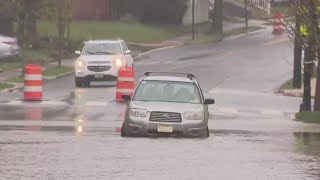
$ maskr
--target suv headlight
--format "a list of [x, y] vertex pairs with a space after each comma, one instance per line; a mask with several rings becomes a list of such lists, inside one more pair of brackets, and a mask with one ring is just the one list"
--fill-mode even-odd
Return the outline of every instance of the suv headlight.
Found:
[[184, 115], [185, 119], [190, 120], [204, 120], [204, 113], [202, 112], [186, 112]]
[[114, 61], [114, 65], [118, 67], [122, 67], [123, 65], [122, 60], [120, 58], [116, 58]]
[[80, 59], [76, 61], [76, 66], [77, 68], [81, 68], [85, 66], [86, 65], [86, 61], [82, 59]]
[[145, 118], [147, 115], [147, 110], [141, 109], [130, 109], [129, 112], [129, 116], [134, 117], [140, 117]]

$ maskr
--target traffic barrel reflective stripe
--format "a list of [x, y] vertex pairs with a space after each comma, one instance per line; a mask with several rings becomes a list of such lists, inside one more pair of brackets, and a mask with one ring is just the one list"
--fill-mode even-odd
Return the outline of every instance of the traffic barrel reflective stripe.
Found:
[[132, 96], [134, 92], [134, 71], [132, 68], [128, 67], [123, 67], [125, 68], [119, 68], [118, 73], [117, 87], [116, 94], [116, 100], [122, 100], [122, 95], [128, 95]]
[[42, 78], [42, 69], [40, 65], [36, 64], [29, 64], [25, 66], [24, 85], [24, 99], [27, 100], [42, 100], [42, 87], [43, 83]]
[[276, 12], [274, 13], [273, 14], [273, 33], [276, 34], [280, 34], [284, 33], [285, 30], [284, 27], [283, 13]]

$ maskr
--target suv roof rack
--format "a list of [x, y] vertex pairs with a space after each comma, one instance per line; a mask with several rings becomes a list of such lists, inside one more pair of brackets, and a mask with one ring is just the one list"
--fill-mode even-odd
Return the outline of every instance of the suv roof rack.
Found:
[[182, 73], [168, 72], [146, 72], [144, 75], [144, 77], [150, 76], [150, 74], [161, 74], [165, 75], [163, 74], [176, 75], [185, 76], [191, 80], [195, 80], [195, 76], [192, 74]]

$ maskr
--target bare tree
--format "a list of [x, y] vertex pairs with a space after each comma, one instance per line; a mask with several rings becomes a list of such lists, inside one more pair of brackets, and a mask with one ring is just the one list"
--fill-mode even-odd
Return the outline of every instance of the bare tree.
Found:
[[72, 10], [72, 5], [73, 1], [71, 0], [57, 0], [53, 1], [49, 0], [45, 0], [43, 6], [43, 11], [42, 13], [48, 18], [46, 19], [52, 20], [56, 24], [58, 35], [58, 42], [57, 46], [58, 50], [58, 67], [61, 67], [61, 62], [65, 45], [65, 39], [66, 31], [70, 22], [71, 18]]
[[[295, 44], [299, 46], [301, 45], [304, 50], [305, 54], [304, 59], [304, 90], [303, 103], [300, 109], [302, 111], [312, 111], [311, 104], [311, 78], [314, 73], [314, 70], [316, 70], [317, 78], [316, 93], [314, 107], [315, 112], [320, 110], [320, 73], [319, 68], [320, 36], [319, 25], [318, 20], [320, 16], [319, 8], [320, 2], [319, 0], [307, 0], [309, 1], [301, 0], [290, 0], [292, 10], [296, 11], [298, 19], [295, 25], [288, 21], [286, 24], [287, 31], [290, 32], [292, 37], [295, 38]], [[295, 52], [297, 56], [300, 56], [297, 51], [300, 51], [299, 47], [295, 47]], [[296, 68], [294, 74], [298, 73]], [[296, 65], [301, 62], [295, 62]], [[318, 60], [318, 65], [315, 64]]]

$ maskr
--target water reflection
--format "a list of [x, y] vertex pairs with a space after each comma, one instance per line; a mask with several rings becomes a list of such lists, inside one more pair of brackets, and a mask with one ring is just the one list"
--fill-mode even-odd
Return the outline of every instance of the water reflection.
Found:
[[294, 132], [295, 142], [296, 151], [307, 155], [315, 156], [319, 158], [320, 158], [320, 133], [302, 132], [296, 132], [295, 134]]

